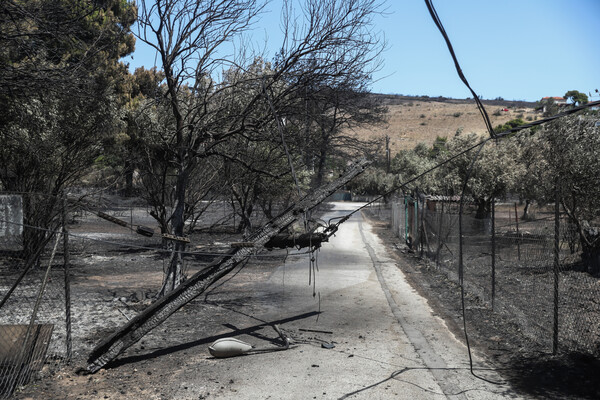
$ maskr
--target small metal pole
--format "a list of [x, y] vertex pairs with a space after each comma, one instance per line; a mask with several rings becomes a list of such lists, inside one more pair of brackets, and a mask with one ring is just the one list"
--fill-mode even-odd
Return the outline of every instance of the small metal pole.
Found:
[[404, 215], [405, 213], [404, 224], [404, 236], [405, 242], [408, 238], [408, 200], [405, 194], [404, 199]]
[[436, 266], [437, 267], [439, 267], [439, 257], [442, 245], [442, 232], [444, 213], [444, 202], [442, 199], [441, 204], [441, 210], [439, 214], [438, 234], [438, 240], [436, 254], [435, 258]]
[[459, 249], [458, 272], [459, 282], [462, 291], [463, 287], [463, 232], [463, 211], [462, 207], [463, 203], [461, 199], [461, 201], [458, 219], [459, 231], [458, 233]]
[[[18, 356], [16, 365], [22, 368], [30, 368], [28, 357], [26, 354], [27, 352], [27, 344], [32, 334], [37, 316], [47, 284], [48, 283], [51, 269], [58, 245], [59, 240], [62, 233], [61, 231], [56, 233], [56, 239], [46, 271], [41, 283], [37, 298], [33, 308], [29, 324], [27, 328], [21, 349]], [[18, 375], [16, 381], [18, 385], [22, 384], [28, 373]]]
[[514, 203], [515, 215], [516, 230], [517, 236], [517, 242], [518, 258], [519, 262], [521, 260], [520, 241], [519, 227], [519, 223], [517, 207], [517, 203], [516, 202]]
[[[413, 200], [414, 213], [413, 218], [413, 240], [418, 240], [420, 239], [419, 234], [419, 230], [418, 221], [419, 223], [418, 216], [418, 193], [415, 198]], [[415, 252], [416, 250], [416, 245], [415, 247]]]
[[[426, 239], [426, 234], [424, 225], [424, 221], [425, 201], [423, 196], [423, 200], [421, 204], [420, 213], [419, 233], [420, 243], [420, 257], [422, 258], [424, 254], [424, 242]], [[419, 201], [419, 199], [420, 195], [417, 198], [417, 205]]]
[[559, 251], [560, 229], [560, 196], [558, 186], [555, 190], [555, 208], [554, 241], [554, 292], [554, 309], [553, 342], [553, 354], [556, 354], [558, 350], [558, 338], [559, 330], [558, 321], [559, 281]]
[[63, 229], [63, 252], [64, 274], [65, 304], [65, 318], [66, 340], [66, 359], [68, 364], [72, 358], [72, 337], [71, 314], [70, 274], [70, 258], [69, 235], [67, 227], [68, 220], [67, 207], [67, 200], [65, 196], [63, 199], [62, 221]]
[[492, 218], [491, 225], [491, 267], [492, 271], [491, 282], [491, 305], [492, 311], [494, 310], [495, 298], [495, 282], [496, 274], [495, 267], [496, 267], [495, 263], [496, 259], [496, 249], [495, 226], [495, 199], [493, 198], [491, 202], [491, 220]]

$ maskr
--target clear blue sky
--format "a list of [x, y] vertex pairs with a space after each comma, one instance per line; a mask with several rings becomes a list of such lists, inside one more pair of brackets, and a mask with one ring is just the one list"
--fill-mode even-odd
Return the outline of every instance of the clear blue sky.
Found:
[[[591, 100], [600, 100], [594, 89], [600, 89], [600, 0], [434, 0], [434, 5], [451, 41], [463, 71], [473, 89], [486, 100], [501, 97], [508, 100], [523, 100], [534, 101], [546, 96], [562, 96], [566, 91], [574, 89], [594, 96]], [[374, 77], [372, 92], [394, 94], [440, 96], [459, 98], [471, 97], [470, 92], [459, 79], [444, 41], [432, 20], [423, 0], [388, 0], [383, 3], [387, 15], [377, 17], [375, 29], [385, 36], [389, 46], [383, 55], [383, 68]], [[266, 38], [273, 50], [267, 53], [273, 54], [281, 36], [279, 32], [280, 0], [272, 0], [252, 32], [254, 42], [260, 47]], [[124, 61], [130, 63], [131, 69], [142, 65], [148, 68], [154, 65], [154, 55], [138, 41], [133, 58], [127, 57]]]

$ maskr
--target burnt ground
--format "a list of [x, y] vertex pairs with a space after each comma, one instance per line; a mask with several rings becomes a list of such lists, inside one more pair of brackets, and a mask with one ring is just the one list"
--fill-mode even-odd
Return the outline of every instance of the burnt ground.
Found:
[[[465, 300], [466, 327], [470, 345], [487, 356], [503, 376], [518, 392], [542, 398], [565, 399], [600, 399], [600, 381], [597, 376], [600, 369], [600, 359], [585, 353], [560, 351], [555, 355], [545, 346], [540, 345], [524, 334], [522, 327], [506, 314], [496, 313], [477, 296], [473, 296], [466, 293]], [[461, 303], [461, 291], [459, 285], [440, 272], [437, 268], [408, 250], [389, 229], [389, 224], [370, 215], [370, 220], [374, 230], [386, 245], [411, 284], [420, 294], [428, 299], [430, 305], [447, 323], [456, 336], [465, 340], [465, 333]], [[521, 306], [526, 309], [528, 304], [535, 304], [535, 299], [528, 296], [520, 296]]]
[[[268, 252], [259, 257], [252, 257], [244, 268], [227, 277], [200, 297], [186, 305], [96, 375], [89, 375], [85, 371], [87, 357], [96, 345], [152, 302], [162, 285], [163, 270], [168, 264], [169, 254], [163, 251], [159, 234], [149, 238], [138, 235], [125, 228], [107, 222], [90, 213], [75, 216], [70, 227], [70, 264], [73, 340], [73, 358], [69, 364], [64, 358], [65, 329], [62, 323], [64, 316], [62, 252], [59, 248], [38, 316], [40, 323], [54, 323], [53, 341], [48, 352], [50, 358], [40, 373], [41, 377], [13, 393], [14, 399], [122, 399], [173, 399], [173, 393], [185, 387], [187, 373], [199, 374], [198, 366], [226, 375], [207, 351], [208, 344], [233, 331], [243, 339], [245, 335], [261, 335], [267, 343], [277, 343], [278, 335], [268, 326], [252, 316], [261, 307], [275, 307], [273, 297], [266, 298], [259, 284], [287, 257], [284, 250]], [[27, 324], [48, 260], [45, 256], [39, 267], [33, 268], [0, 313], [0, 324]], [[241, 240], [241, 235], [233, 233], [229, 226], [218, 233], [199, 232], [190, 236], [192, 243], [188, 249], [199, 254], [186, 256], [186, 275], [191, 276], [221, 254], [228, 251], [227, 243]], [[112, 209], [105, 211], [124, 220], [158, 229], [143, 207]], [[4, 293], [19, 274], [15, 258], [2, 258], [0, 262], [0, 293]], [[226, 392], [230, 379], [211, 378], [197, 391], [206, 395]], [[197, 370], [189, 371], [190, 365]]]
[[[278, 309], [282, 300], [265, 291], [262, 285], [274, 268], [282, 263], [286, 255], [284, 251], [266, 253], [267, 257], [252, 258], [246, 267], [230, 277], [226, 284], [215, 287], [208, 294], [189, 303], [99, 373], [90, 375], [83, 370], [90, 350], [107, 335], [149, 304], [160, 287], [165, 257], [155, 239], [123, 237], [117, 227], [110, 237], [118, 244], [81, 242], [74, 241], [72, 260], [74, 327], [74, 357], [71, 363], [57, 370], [45, 370], [46, 377], [18, 390], [14, 399], [171, 399], [188, 390], [197, 398], [234, 398], [240, 394], [231, 390], [235, 377], [230, 374], [231, 364], [214, 359], [207, 353], [207, 346], [218, 338], [233, 335], [243, 340], [260, 338], [267, 344], [279, 343], [274, 331], [260, 317], [265, 309]], [[541, 398], [590, 399], [600, 398], [600, 383], [596, 377], [600, 367], [598, 360], [582, 354], [564, 353], [553, 355], [546, 349], [537, 347], [530, 337], [524, 336], [518, 324], [504, 315], [496, 314], [481, 304], [477, 297], [466, 295], [465, 300], [469, 343], [488, 357], [509, 383], [520, 393]], [[385, 243], [412, 285], [425, 297], [438, 315], [444, 318], [458, 338], [464, 337], [460, 287], [413, 254], [401, 251], [398, 241], [388, 229], [387, 223], [371, 219], [374, 230]], [[206, 245], [231, 241], [233, 236], [226, 234], [212, 235], [202, 234], [192, 239], [195, 244]], [[311, 333], [297, 329], [292, 332], [294, 338], [318, 344], [329, 337], [325, 334]], [[209, 262], [213, 255], [196, 256], [188, 262], [190, 274]], [[189, 377], [193, 375], [207, 377], [200, 388]], [[296, 315], [293, 322], [300, 327], [307, 319], [307, 315]], [[202, 247], [209, 252], [223, 251], [217, 247]], [[142, 249], [129, 246], [132, 242], [148, 248]], [[106, 225], [97, 229], [106, 234]], [[90, 231], [90, 224], [80, 230]]]
[[[209, 398], [213, 395], [226, 396], [233, 379], [227, 376], [227, 367], [210, 356], [206, 348], [218, 338], [233, 335], [243, 340], [250, 335], [259, 335], [268, 344], [278, 342], [277, 334], [252, 315], [263, 307], [269, 307], [276, 299], [264, 297], [259, 285], [284, 258], [286, 252], [279, 252], [268, 258], [254, 258], [225, 285], [219, 286], [186, 305], [102, 370], [92, 376], [85, 371], [86, 359], [91, 349], [118, 326], [126, 322], [125, 316], [132, 316], [146, 307], [159, 288], [162, 271], [148, 267], [146, 261], [158, 259], [162, 263], [161, 257], [152, 251], [113, 250], [102, 251], [102, 256], [90, 255], [94, 262], [84, 264], [75, 260], [72, 270], [75, 319], [74, 324], [74, 358], [70, 364], [42, 379], [31, 383], [14, 394], [15, 399], [173, 399], [174, 393], [186, 388], [189, 376], [201, 375], [208, 369], [213, 373], [201, 388], [193, 388], [195, 392], [204, 393], [198, 398]], [[188, 274], [196, 270], [191, 267]]]

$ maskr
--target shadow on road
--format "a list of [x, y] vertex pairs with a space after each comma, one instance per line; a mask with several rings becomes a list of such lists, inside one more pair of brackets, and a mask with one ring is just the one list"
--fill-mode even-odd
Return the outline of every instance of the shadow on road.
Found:
[[511, 365], [505, 375], [517, 390], [528, 394], [545, 398], [569, 398], [596, 399], [600, 398], [600, 381], [597, 374], [600, 370], [600, 360], [596, 359], [589, 355], [578, 353], [568, 353], [557, 356], [548, 355], [546, 358], [537, 353], [531, 357], [524, 356], [520, 357], [514, 357], [511, 361]]
[[[219, 339], [227, 337], [233, 337], [246, 334], [251, 335], [256, 331], [269, 326], [278, 325], [311, 317], [321, 313], [317, 311], [313, 311], [277, 320], [255, 325], [244, 329], [239, 329], [223, 334], [211, 336], [165, 348], [156, 350], [149, 353], [120, 358], [108, 364], [107, 369], [114, 369], [126, 365], [156, 358], [192, 348], [201, 345], [209, 344]], [[232, 329], [236, 329], [234, 325], [226, 324], [226, 326]]]

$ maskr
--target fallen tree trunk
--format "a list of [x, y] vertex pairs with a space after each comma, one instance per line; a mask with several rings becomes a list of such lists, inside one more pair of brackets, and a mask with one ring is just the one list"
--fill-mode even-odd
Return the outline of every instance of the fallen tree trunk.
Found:
[[308, 194], [297, 203], [269, 222], [249, 237], [246, 241], [254, 243], [254, 247], [243, 247], [232, 249], [224, 256], [213, 262], [207, 267], [155, 302], [98, 345], [89, 355], [87, 370], [95, 373], [107, 364], [153, 329], [158, 326], [179, 309], [202, 293], [213, 284], [236, 268], [236, 266], [255, 253], [255, 248], [262, 248], [272, 238], [299, 219], [303, 213], [312, 209], [318, 205], [337, 190], [363, 171], [369, 163], [363, 159], [352, 165], [336, 180]]

